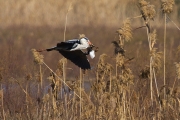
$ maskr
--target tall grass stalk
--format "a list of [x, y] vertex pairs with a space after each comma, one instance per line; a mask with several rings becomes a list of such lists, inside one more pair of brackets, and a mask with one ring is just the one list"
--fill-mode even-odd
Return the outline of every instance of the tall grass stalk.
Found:
[[72, 9], [72, 4], [71, 2], [67, 10], [66, 14], [65, 21], [64, 34], [64, 40], [65, 42], [65, 37], [67, 25], [68, 14], [73, 8]]
[[[163, 78], [164, 82], [163, 80], [164, 87], [166, 84], [166, 20], [167, 16], [166, 18], [166, 13], [164, 13], [164, 80]], [[166, 88], [165, 86], [164, 89], [164, 99], [166, 99]]]
[[154, 68], [153, 69], [154, 81], [155, 82], [156, 90], [158, 98], [158, 100], [160, 107], [160, 111], [161, 109], [161, 105], [160, 96], [159, 92], [156, 78], [156, 74]]
[[[164, 87], [166, 84], [166, 24], [167, 20], [166, 22], [167, 17], [167, 13], [171, 13], [173, 10], [173, 5], [175, 4], [174, 1], [175, 0], [161, 0], [161, 8], [164, 15], [164, 82], [163, 80], [164, 84]], [[165, 86], [164, 89], [164, 99], [166, 99], [166, 88]]]
[[42, 90], [43, 81], [42, 76], [42, 67], [40, 63], [39, 68], [39, 73], [40, 71], [39, 75], [40, 79], [39, 77], [40, 80], [40, 85]]
[[180, 29], [176, 23], [172, 20], [170, 18], [167, 14], [166, 16], [175, 26], [179, 31]]
[[112, 88], [111, 89], [112, 85], [112, 73], [110, 72], [112, 72], [111, 68], [109, 73], [110, 75], [109, 74], [110, 80], [109, 91], [111, 94], [111, 90]]
[[[80, 78], [79, 89], [80, 93], [78, 94], [80, 94], [80, 98], [82, 98], [82, 86], [83, 82], [82, 84], [83, 75], [81, 67], [80, 70]], [[82, 108], [82, 99], [80, 99], [80, 108], [79, 113], [80, 111], [80, 118], [79, 116], [80, 120], [81, 120], [81, 116]]]
[[[64, 33], [64, 42], [65, 40], [66, 32], [67, 24], [68, 14], [72, 9], [72, 4], [71, 2], [67, 10], [65, 22]], [[66, 80], [66, 73], [65, 62], [63, 62], [63, 77], [64, 83]], [[65, 94], [65, 99], [66, 113], [66, 119], [68, 119], [67, 106], [66, 91]], [[64, 87], [65, 89], [65, 84]]]
[[[150, 69], [150, 89], [151, 103], [152, 107], [153, 105], [153, 75], [152, 68], [153, 70], [152, 65], [152, 61], [153, 59], [151, 55], [150, 58], [150, 63], [149, 61]], [[147, 32], [147, 34], [149, 46], [150, 53], [152, 50], [152, 48], [151, 43], [152, 45], [151, 41], [150, 32], [151, 34], [150, 25], [146, 22], [148, 21], [145, 21]]]
[[1, 104], [2, 112], [3, 120], [6, 120], [4, 108], [4, 100], [3, 102], [4, 98], [2, 86], [1, 84], [0, 96], [1, 100]]
[[[144, 20], [146, 26], [148, 41], [149, 45], [150, 57], [150, 63], [149, 61], [150, 71], [149, 69], [150, 73], [150, 92], [151, 106], [151, 110], [152, 114], [154, 112], [153, 109], [153, 58], [154, 60], [153, 55], [150, 54], [154, 51], [153, 50], [154, 43], [153, 43], [151, 35], [152, 35], [151, 32], [150, 20], [154, 19], [154, 17], [156, 13], [155, 8], [154, 10], [154, 5], [152, 5], [148, 2], [144, 0], [139, 0], [139, 5], [140, 11]], [[153, 119], [155, 119], [154, 115], [152, 118]]]

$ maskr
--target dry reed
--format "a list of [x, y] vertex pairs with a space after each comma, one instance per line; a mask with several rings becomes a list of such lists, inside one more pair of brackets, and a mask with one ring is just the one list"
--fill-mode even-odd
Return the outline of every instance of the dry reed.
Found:
[[[128, 49], [125, 51], [126, 43], [133, 39], [130, 19], [126, 19], [117, 31], [119, 39], [114, 41], [113, 42], [115, 49], [115, 56], [111, 58], [108, 54], [102, 54], [99, 56], [99, 60], [95, 68], [91, 70], [93, 75], [91, 76], [85, 76], [80, 68], [80, 74], [77, 78], [73, 78], [70, 81], [70, 76], [66, 75], [66, 70], [67, 59], [64, 58], [58, 61], [56, 73], [43, 61], [43, 56], [33, 49], [34, 62], [39, 66], [43, 64], [51, 71], [50, 76], [46, 79], [50, 80], [42, 84], [42, 94], [39, 94], [36, 84], [33, 80], [42, 80], [42, 71], [48, 72], [41, 66], [36, 76], [32, 73], [26, 72], [24, 81], [16, 80], [21, 90], [17, 90], [20, 94], [25, 93], [26, 100], [23, 104], [23, 96], [21, 96], [10, 94], [13, 90], [14, 85], [10, 86], [5, 86], [5, 91], [1, 94], [2, 87], [0, 93], [0, 101], [3, 101], [0, 107], [6, 109], [1, 109], [2, 113], [0, 116], [1, 119], [38, 119], [36, 120], [45, 119], [88, 119], [92, 120], [99, 119], [106, 119], [110, 120], [114, 119], [121, 120], [128, 120], [145, 119], [149, 120], [154, 119], [179, 119], [180, 99], [179, 100], [180, 88], [176, 86], [176, 80], [180, 80], [180, 66], [178, 62], [175, 63], [176, 73], [176, 79], [175, 79], [172, 87], [167, 85], [163, 86], [159, 94], [157, 83], [161, 80], [156, 75], [161, 69], [161, 59], [162, 53], [156, 48], [157, 40], [157, 34], [155, 30], [151, 32], [150, 20], [154, 18], [155, 13], [154, 6], [143, 0], [140, 0], [139, 6], [146, 25], [149, 47], [149, 56], [147, 55], [145, 59], [150, 58], [150, 62], [140, 71], [139, 79], [137, 73], [139, 67], [137, 64], [134, 69], [132, 63], [136, 64], [137, 60], [141, 62], [138, 57], [133, 61], [134, 58], [129, 58], [130, 55]], [[20, 110], [17, 113], [16, 106], [12, 106], [6, 101], [8, 98], [10, 102], [14, 100], [17, 104]], [[89, 83], [88, 86], [84, 86], [83, 81], [87, 79]], [[163, 91], [165, 87], [166, 89], [165, 93], [167, 97], [163, 100]], [[79, 38], [86, 36], [80, 33]], [[108, 63], [108, 59], [110, 59], [113, 64]], [[152, 83], [154, 78], [156, 86]], [[157, 94], [156, 95], [154, 88], [156, 87]], [[5, 94], [4, 99], [1, 97]], [[58, 97], [60, 93], [62, 97]], [[90, 78], [94, 75], [94, 78]], [[86, 87], [90, 87], [87, 90]], [[38, 99], [35, 97], [38, 96]]]
[[175, 61], [176, 73], [176, 74], [178, 81], [180, 78], [180, 63], [176, 63]]
[[173, 7], [175, 3], [174, 4], [174, 0], [161, 0], [162, 4], [161, 2], [161, 8], [164, 14], [165, 13], [171, 13], [173, 11]]
[[[164, 14], [164, 87], [166, 84], [166, 75], [165, 77], [166, 71], [166, 26], [167, 22], [166, 24], [167, 20], [166, 22], [167, 16], [167, 14], [172, 12], [174, 3], [174, 0], [161, 0], [161, 5], [162, 11]], [[164, 100], [166, 96], [165, 95], [165, 91], [166, 91], [164, 88]]]
[[132, 30], [131, 26], [130, 21], [129, 19], [125, 19], [127, 20], [123, 22], [123, 26], [116, 31], [118, 33], [119, 37], [119, 47], [120, 45], [123, 49], [124, 41], [128, 41], [127, 42], [131, 40], [132, 38]]
[[37, 64], [43, 64], [43, 57], [44, 59], [43, 55], [42, 55], [34, 49], [30, 50], [32, 51], [34, 59], [34, 62]]
[[152, 5], [146, 1], [144, 0], [139, 0], [139, 5], [142, 16], [146, 22], [147, 21], [153, 19], [154, 19], [156, 12], [154, 6], [155, 5]]

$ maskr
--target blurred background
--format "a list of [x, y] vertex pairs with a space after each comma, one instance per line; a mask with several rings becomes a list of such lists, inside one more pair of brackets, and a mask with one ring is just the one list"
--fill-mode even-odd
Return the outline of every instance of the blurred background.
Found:
[[[72, 5], [72, 9], [68, 16], [68, 26], [85, 25], [85, 26], [92, 25], [115, 26], [119, 26], [120, 24], [124, 19], [134, 17], [139, 15], [138, 2], [138, 0], [114, 0], [110, 2], [107, 0], [92, 1], [90, 0], [65, 0], [67, 1], [59, 0], [18, 0], [14, 1], [10, 0], [3, 1], [5, 0], [0, 0], [1, 7], [0, 8], [0, 26], [6, 27], [8, 26], [21, 25], [38, 26], [42, 26], [46, 25], [53, 27], [60, 27], [64, 26], [65, 20], [65, 16], [68, 8], [71, 3]], [[155, 25], [160, 26], [158, 22], [162, 21], [161, 5], [159, 0], [146, 0], [148, 1], [155, 6], [157, 14], [155, 19], [157, 24]], [[175, 22], [179, 22], [178, 20], [180, 17], [180, 2], [179, 0], [175, 0], [176, 4], [174, 7], [173, 14], [172, 12], [171, 17]], [[141, 21], [135, 21], [133, 25], [137, 25]]]
[[[72, 9], [68, 16], [68, 26], [85, 25], [85, 26], [92, 25], [115, 26], [119, 26], [124, 19], [134, 17], [139, 15], [138, 2], [138, 0], [114, 0], [110, 2], [107, 0], [92, 1], [90, 0], [65, 0], [67, 1], [59, 0], [18, 0], [14, 1], [10, 0], [3, 1], [5, 0], [0, 0], [0, 6], [1, 4], [0, 11], [0, 26], [3, 27], [18, 25], [41, 26], [47, 25], [53, 27], [60, 27], [64, 26], [66, 13], [68, 8], [70, 4], [72, 5]], [[160, 26], [161, 24], [157, 22], [162, 22], [162, 18], [161, 5], [159, 0], [146, 0], [148, 1], [155, 6], [155, 7], [157, 14], [155, 19], [156, 21], [156, 26]], [[179, 0], [175, 0], [176, 5], [174, 7], [173, 13], [171, 13], [171, 17], [175, 22], [179, 22], [180, 14], [180, 2]], [[141, 21], [135, 21], [134, 20], [133, 25], [137, 25]]]
[[[0, 0], [0, 51], [1, 49], [0, 58], [0, 68], [1, 76], [21, 76], [33, 70], [33, 59], [31, 51], [32, 48], [39, 49], [51, 47], [64, 40], [64, 31], [66, 16], [67, 14], [67, 23], [66, 40], [76, 38], [78, 38], [79, 34], [85, 34], [90, 39], [92, 43], [99, 47], [99, 50], [96, 54], [96, 58], [90, 61], [93, 67], [96, 67], [99, 55], [103, 53], [108, 54], [107, 62], [108, 61], [113, 63], [114, 52], [114, 48], [111, 42], [118, 39], [116, 32], [116, 30], [122, 26], [123, 22], [126, 18], [131, 18], [139, 16], [140, 12], [138, 8], [138, 0], [115, 0], [111, 1], [107, 0], [98, 0], [94, 1], [90, 0]], [[133, 40], [125, 44], [126, 54], [130, 57], [135, 57], [133, 68], [136, 74], [142, 67], [149, 63], [149, 55], [147, 37], [145, 28], [140, 28], [142, 29], [133, 30]], [[179, 43], [179, 31], [171, 21], [168, 21], [167, 26], [167, 58], [167, 65], [172, 68], [174, 63], [178, 59], [175, 55], [176, 49]], [[156, 45], [159, 51], [163, 51], [163, 32], [164, 20], [161, 8], [161, 4], [159, 0], [146, 0], [155, 6], [156, 12], [156, 17], [151, 23], [152, 28], [157, 30], [158, 40]], [[43, 53], [45, 62], [54, 70], [56, 69], [58, 61], [63, 57], [57, 52], [56, 51], [49, 53]], [[180, 0], [175, 0], [175, 3], [172, 14], [167, 15], [180, 27]], [[131, 21], [132, 29], [143, 26], [144, 24], [142, 18], [138, 18]], [[68, 66], [73, 69], [73, 75], [78, 75], [77, 67], [69, 62]], [[174, 73], [169, 69], [168, 73], [170, 78]], [[69, 6], [72, 5], [72, 9], [68, 12]]]

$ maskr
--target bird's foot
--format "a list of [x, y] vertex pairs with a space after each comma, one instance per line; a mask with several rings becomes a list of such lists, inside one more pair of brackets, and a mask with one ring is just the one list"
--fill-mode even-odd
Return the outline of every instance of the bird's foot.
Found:
[[42, 49], [35, 50], [38, 52], [42, 52], [46, 50], [43, 49]]

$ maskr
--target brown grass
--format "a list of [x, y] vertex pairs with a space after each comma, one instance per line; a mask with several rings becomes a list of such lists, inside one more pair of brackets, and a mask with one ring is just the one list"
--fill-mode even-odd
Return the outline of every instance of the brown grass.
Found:
[[[137, 5], [137, 1], [135, 0], [125, 0], [127, 1], [121, 0], [114, 0], [110, 2], [108, 0], [100, 1], [93, 1], [93, 2], [89, 0], [86, 1], [82, 0], [75, 1], [69, 0], [64, 1], [58, 0], [45, 0], [47, 1], [41, 0], [36, 1], [34, 0], [29, 1], [23, 0], [17, 0], [13, 2], [10, 0], [0, 0], [1, 7], [0, 10], [0, 26], [4, 26], [5, 27], [13, 25], [27, 25], [40, 26], [47, 25], [55, 27], [60, 26], [64, 26], [65, 17], [67, 10], [67, 9], [71, 2], [74, 10], [69, 14], [69, 18], [70, 22], [68, 22], [68, 25], [72, 26], [77, 25], [93, 25], [91, 24], [98, 25], [115, 26], [119, 25], [119, 21], [125, 20], [125, 19], [130, 17], [139, 15], [139, 11]], [[157, 15], [156, 18], [158, 22], [160, 22], [162, 17], [160, 13], [161, 13], [160, 9], [158, 9], [162, 5], [160, 5], [159, 1], [152, 1], [155, 6], [157, 6]], [[175, 21], [175, 22], [179, 22], [177, 17], [179, 6], [172, 11], [174, 11], [172, 15]], [[168, 12], [172, 10], [172, 3], [171, 6], [168, 2], [168, 7], [164, 2], [163, 7], [164, 5], [163, 9], [166, 8]], [[138, 20], [135, 20], [136, 24], [136, 25], [140, 25], [142, 21]], [[152, 6], [148, 6], [146, 9], [150, 10]], [[167, 2], [170, 0], [165, 0], [163, 1]]]
[[[0, 29], [0, 47], [2, 60], [0, 58], [0, 82], [1, 86], [0, 91], [0, 119], [34, 119], [41, 120], [58, 119], [77, 120], [81, 119], [98, 120], [134, 120], [171, 119], [179, 119], [180, 98], [179, 79], [179, 49], [178, 45], [179, 35], [179, 30], [167, 28], [167, 51], [166, 55], [169, 56], [166, 61], [167, 72], [166, 85], [163, 84], [163, 71], [161, 67], [162, 55], [161, 51], [163, 50], [163, 33], [161, 27], [154, 30], [150, 23], [157, 22], [154, 18], [154, 13], [155, 7], [148, 2], [141, 0], [139, 3], [139, 10], [138, 15], [142, 15], [144, 22], [138, 17], [139, 20], [146, 25], [146, 29], [140, 26], [139, 29], [136, 29], [134, 19], [123, 19], [124, 22], [120, 23], [115, 27], [111, 24], [100, 26], [93, 25], [89, 26], [68, 26], [64, 33], [64, 27], [58, 28], [47, 26], [43, 27], [13, 26], [2, 29]], [[86, 35], [94, 45], [99, 47], [99, 50], [96, 54], [96, 58], [90, 61], [92, 69], [83, 73], [82, 70], [60, 55], [57, 51], [39, 54], [34, 48], [46, 48], [57, 44], [55, 43], [63, 40], [65, 34], [67, 39], [78, 38], [79, 33], [85, 33], [79, 35], [79, 37]], [[67, 25], [72, 18], [72, 12], [77, 12], [82, 16], [86, 16], [77, 10], [84, 7], [87, 4], [95, 4], [88, 1], [80, 1], [79, 5], [72, 1], [73, 6], [73, 10], [69, 13]], [[105, 2], [96, 2], [98, 6], [114, 5], [114, 2], [103, 1]], [[56, 4], [58, 5], [58, 1], [39, 1], [48, 6]], [[103, 17], [103, 12], [99, 12], [98, 16]], [[132, 14], [127, 18], [135, 18]], [[127, 14], [124, 7], [123, 15]], [[89, 11], [90, 16], [95, 11]], [[35, 1], [29, 1], [30, 3], [38, 3]], [[128, 5], [133, 1], [127, 1]], [[12, 2], [12, 6], [17, 4]], [[87, 20], [81, 25], [86, 24]], [[106, 11], [113, 14], [112, 11]], [[99, 24], [97, 19], [95, 23]], [[111, 46], [112, 40], [114, 45]], [[80, 22], [84, 21], [81, 18]], [[101, 22], [106, 24], [106, 21]], [[164, 93], [167, 98], [164, 98]], [[114, 17], [108, 16], [112, 19]], [[27, 2], [24, 1], [23, 5]], [[93, 8], [96, 10], [96, 6]], [[178, 47], [178, 50], [174, 49]], [[69, 3], [66, 7], [68, 8]]]

